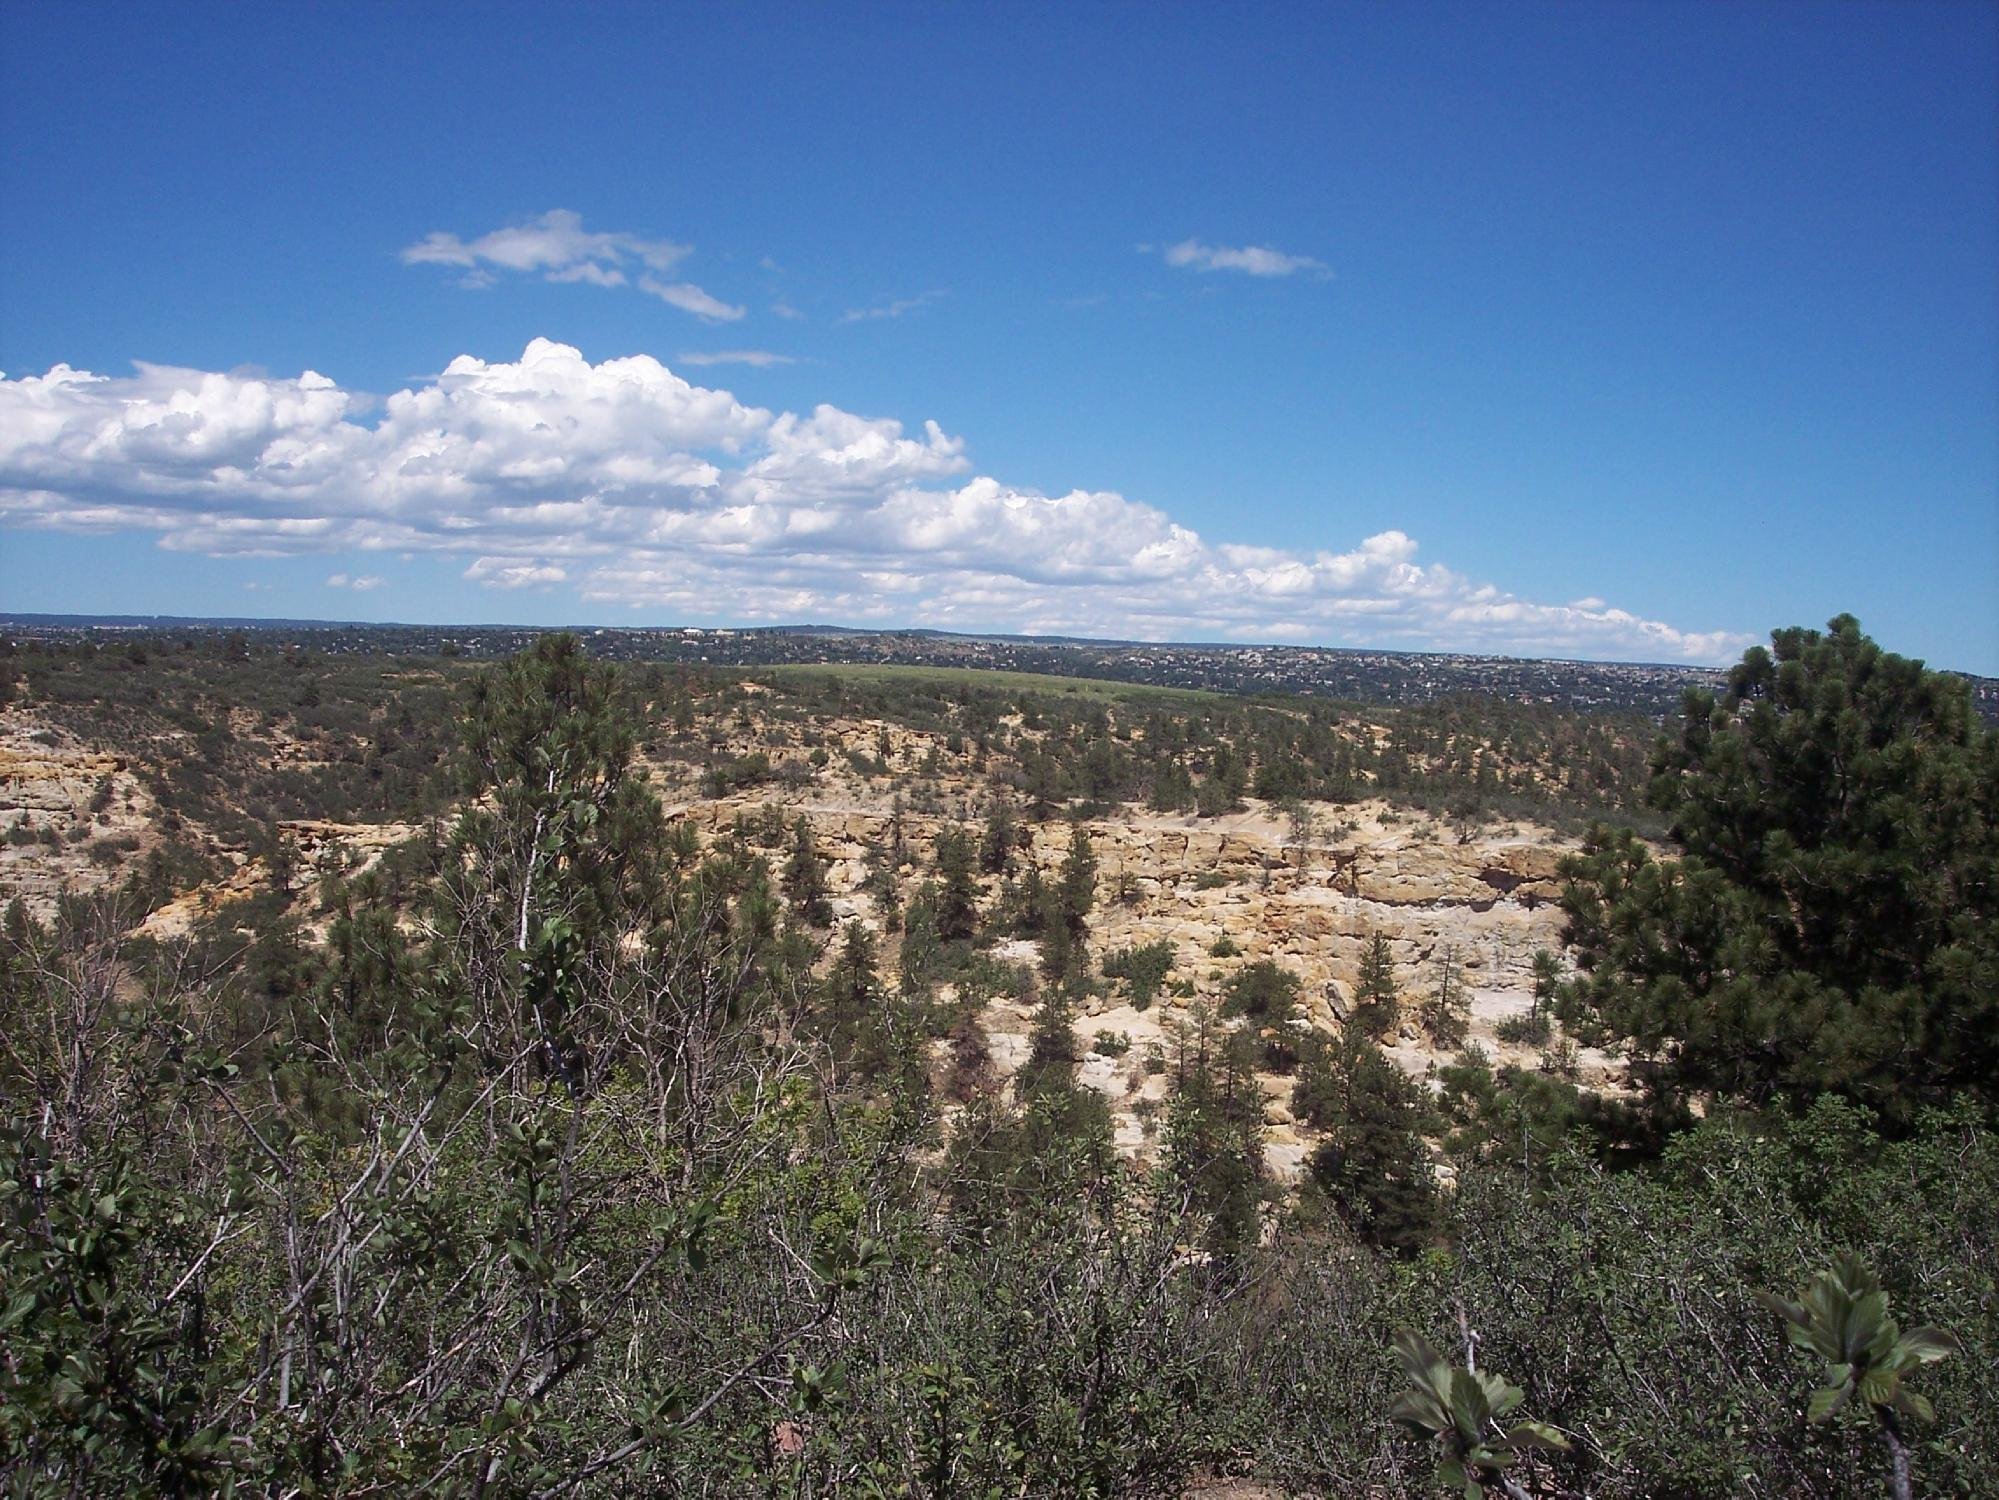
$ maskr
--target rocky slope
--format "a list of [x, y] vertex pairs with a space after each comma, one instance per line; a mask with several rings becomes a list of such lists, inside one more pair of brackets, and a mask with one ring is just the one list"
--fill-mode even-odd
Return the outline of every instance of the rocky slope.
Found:
[[17, 710], [0, 715], [0, 904], [18, 898], [37, 919], [49, 917], [63, 891], [89, 893], [115, 883], [154, 840], [158, 810], [147, 787], [122, 756], [83, 745], [69, 735]]
[[[1378, 802], [1317, 807], [1313, 833], [1258, 802], [1223, 818], [1161, 815], [1129, 803], [1082, 822], [1029, 818], [999, 756], [985, 763], [956, 739], [869, 720], [818, 720], [803, 729], [753, 684], [741, 710], [708, 741], [722, 756], [764, 750], [792, 773], [731, 796], [704, 796], [699, 766], [662, 751], [646, 767], [674, 816], [712, 840], [746, 823], [806, 817], [826, 866], [837, 921], [856, 919], [881, 933], [884, 917], [864, 888], [867, 856], [899, 815], [910, 862], [899, 872], [905, 893], [926, 876], [936, 835], [948, 821], [974, 822], [994, 795], [1010, 797], [1031, 834], [1027, 857], [1052, 881], [1079, 827], [1088, 828], [1099, 868], [1098, 904], [1089, 924], [1095, 955], [1163, 940], [1175, 954], [1167, 990], [1141, 1011], [1113, 984], [1076, 1019], [1083, 1081], [1108, 1097], [1122, 1148], [1144, 1156], [1157, 1142], [1174, 1036], [1202, 1004], [1216, 1002], [1241, 966], [1269, 958], [1300, 978], [1304, 1017], [1328, 1031], [1343, 1024], [1365, 948], [1376, 934], [1387, 939], [1409, 1021], [1385, 1043], [1402, 1067], [1419, 1076], [1440, 1057], [1413, 1023], [1414, 1003], [1431, 991], [1446, 954], [1455, 958], [1472, 1002], [1471, 1035], [1499, 1062], [1534, 1063], [1537, 1054], [1500, 1043], [1494, 1026], [1530, 1007], [1532, 953], [1560, 947], [1555, 868], [1567, 842], [1527, 822], [1461, 827]], [[120, 756], [93, 749], [16, 713], [0, 724], [0, 901], [17, 895], [44, 917], [62, 890], [94, 890], [117, 880], [157, 837], [157, 810], [142, 779]], [[296, 820], [278, 824], [302, 871], [359, 872], [416, 826]], [[218, 847], [227, 876], [179, 894], [145, 917], [139, 931], [162, 940], [184, 935], [196, 917], [254, 893], [266, 877], [261, 862]], [[1312, 1143], [1288, 1111], [1291, 1078], [1265, 1077], [1267, 1160], [1280, 1177], [1295, 1177]], [[1033, 1004], [1000, 996], [982, 1011], [996, 1076], [1003, 1079], [1027, 1056]], [[1581, 1081], [1599, 1086], [1615, 1084], [1608, 1060], [1583, 1052]], [[994, 957], [1033, 968], [1039, 956], [1033, 942], [1001, 942]], [[310, 880], [300, 880], [301, 917], [314, 928]]]
[[[1500, 1043], [1493, 1027], [1531, 1007], [1533, 952], [1559, 948], [1561, 916], [1553, 904], [1555, 866], [1564, 845], [1545, 831], [1515, 825], [1469, 839], [1432, 822], [1405, 819], [1383, 804], [1342, 808], [1341, 837], [1301, 846], [1287, 841], [1285, 822], [1261, 807], [1220, 820], [1160, 817], [1135, 808], [1077, 825], [1062, 821], [1034, 822], [1031, 854], [1046, 880], [1054, 880], [1078, 826], [1087, 828], [1099, 866], [1099, 899], [1089, 927], [1096, 953], [1163, 940], [1174, 947], [1173, 979], [1181, 981], [1143, 1011], [1117, 1000], [1095, 1002], [1077, 1018], [1083, 1081], [1109, 1097], [1123, 1147], [1141, 1154], [1151, 1149], [1167, 1079], [1146, 1069], [1148, 1055], [1170, 1052], [1173, 1034], [1202, 1002], [1218, 1002], [1230, 976], [1245, 964], [1269, 958], [1301, 978], [1303, 1014], [1316, 1027], [1337, 1030], [1349, 1006], [1364, 949], [1376, 933], [1388, 939], [1401, 995], [1410, 1003], [1429, 992], [1446, 949], [1453, 950], [1472, 998], [1472, 1036], [1498, 1061], [1533, 1062], [1537, 1054]], [[837, 921], [857, 919], [879, 933], [882, 915], [862, 888], [868, 847], [886, 839], [891, 811], [822, 803], [809, 794], [683, 803], [673, 810], [712, 838], [775, 804], [787, 820], [804, 815], [825, 858]], [[1291, 1078], [1266, 1077], [1267, 1160], [1281, 1176], [1294, 1176], [1310, 1146], [1287, 1110]], [[1026, 1058], [1034, 1006], [1000, 996], [983, 1012], [997, 1073], [1005, 1077]], [[1388, 1040], [1389, 1052], [1418, 1076], [1439, 1057], [1412, 1023]], [[927, 851], [945, 818], [903, 814], [904, 838], [914, 851]], [[998, 945], [995, 957], [1033, 965], [1035, 944], [1018, 939]], [[1580, 1057], [1585, 1081], [1607, 1081], [1607, 1061], [1586, 1051]], [[927, 872], [914, 862], [901, 871], [907, 887]], [[1102, 1033], [1119, 1056], [1090, 1050]], [[1218, 958], [1212, 952], [1225, 936], [1236, 953]]]
[[[1155, 1146], [1168, 1082], [1146, 1060], [1171, 1053], [1174, 1034], [1246, 964], [1269, 958], [1299, 977], [1304, 1017], [1326, 1031], [1343, 1024], [1366, 946], [1377, 933], [1388, 940], [1406, 1018], [1400, 1033], [1384, 1040], [1391, 1057], [1416, 1077], [1444, 1058], [1413, 1023], [1414, 1004], [1432, 991], [1443, 956], [1454, 955], [1471, 1000], [1471, 1036], [1496, 1062], [1535, 1065], [1540, 1052], [1503, 1043], [1494, 1028], [1532, 1007], [1532, 957], [1537, 949], [1561, 950], [1556, 865], [1574, 841], [1527, 822], [1464, 828], [1375, 801], [1315, 808], [1319, 834], [1298, 843], [1289, 818], [1251, 798], [1246, 811], [1218, 818], [1163, 816], [1132, 804], [1083, 822], [1021, 817], [1032, 830], [1031, 855], [1045, 880], [1054, 879], [1078, 826], [1087, 828], [1098, 864], [1098, 903], [1089, 925], [1095, 954], [1162, 940], [1173, 944], [1174, 968], [1167, 992], [1143, 1011], [1116, 998], [1096, 1001], [1076, 1019], [1084, 1082], [1107, 1095], [1122, 1148], [1143, 1156]], [[883, 916], [863, 889], [869, 847], [885, 842], [897, 795], [894, 780], [857, 773], [850, 757], [878, 754], [892, 767], [923, 768], [929, 811], [900, 813], [911, 861], [899, 872], [905, 893], [926, 875], [935, 835], [948, 821], [973, 822], [995, 789], [991, 769], [946, 737], [868, 721], [831, 721], [813, 726], [827, 761], [802, 788], [766, 787], [719, 799], [703, 798], [694, 779], [670, 763], [652, 766], [674, 816], [690, 821], [709, 839], [771, 815], [807, 818], [827, 870], [836, 921], [857, 919], [880, 934]], [[1292, 1078], [1265, 1076], [1266, 1162], [1283, 1179], [1296, 1178], [1313, 1142], [1288, 1111]], [[1027, 1056], [1034, 1006], [1001, 995], [982, 1011], [996, 1074], [1009, 1075]], [[736, 723], [729, 748], [739, 752], [783, 738], [783, 730], [752, 710]], [[1579, 1082], [1615, 1088], [1618, 1069], [1600, 1053], [1580, 1051]], [[995, 957], [1033, 966], [1037, 945], [1018, 939], [998, 945]], [[1212, 951], [1225, 936], [1236, 953], [1219, 957]]]

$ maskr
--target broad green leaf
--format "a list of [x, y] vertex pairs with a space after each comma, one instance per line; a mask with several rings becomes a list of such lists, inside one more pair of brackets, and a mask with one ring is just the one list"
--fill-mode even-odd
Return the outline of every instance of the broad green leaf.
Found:
[[1885, 1292], [1872, 1291], [1857, 1299], [1852, 1305], [1845, 1332], [1845, 1347], [1850, 1354], [1865, 1351], [1873, 1353], [1884, 1336], [1891, 1345], [1893, 1340], [1893, 1325], [1886, 1317], [1887, 1301]]
[[1815, 1423], [1826, 1420], [1845, 1407], [1850, 1397], [1850, 1387], [1844, 1385], [1836, 1387], [1827, 1387], [1814, 1392], [1807, 1406], [1807, 1421]]
[[1422, 1390], [1412, 1390], [1400, 1393], [1395, 1397], [1390, 1410], [1391, 1417], [1425, 1434], [1437, 1434], [1449, 1430], [1452, 1424], [1448, 1416], [1433, 1396]]
[[1477, 1376], [1491, 1417], [1500, 1417], [1517, 1407], [1524, 1398], [1524, 1392], [1519, 1388], [1498, 1377], [1482, 1373]]
[[1806, 1309], [1797, 1303], [1763, 1290], [1755, 1290], [1751, 1295], [1764, 1307], [1798, 1328], [1804, 1328], [1810, 1321]]
[[1507, 1435], [1508, 1444], [1517, 1449], [1567, 1450], [1570, 1446], [1565, 1436], [1549, 1425], [1534, 1420], [1523, 1420], [1510, 1428]]
[[1481, 1383], [1470, 1371], [1460, 1368], [1452, 1370], [1450, 1408], [1457, 1429], [1467, 1443], [1477, 1442], [1490, 1416], [1490, 1406]]
[[1931, 1402], [1920, 1393], [1899, 1389], [1893, 1404], [1896, 1409], [1923, 1423], [1932, 1423], [1935, 1419], [1935, 1413]]
[[1919, 1363], [1935, 1362], [1959, 1351], [1959, 1342], [1953, 1334], [1939, 1327], [1925, 1325], [1910, 1329], [1902, 1334], [1898, 1347]]
[[1858, 1381], [1857, 1394], [1867, 1402], [1878, 1405], [1886, 1405], [1893, 1401], [1900, 1385], [1900, 1377], [1892, 1370], [1878, 1366], [1867, 1370]]
[[1442, 1362], [1436, 1350], [1420, 1335], [1412, 1331], [1402, 1330], [1393, 1335], [1393, 1347], [1406, 1375], [1413, 1381], [1418, 1381], [1430, 1367]]

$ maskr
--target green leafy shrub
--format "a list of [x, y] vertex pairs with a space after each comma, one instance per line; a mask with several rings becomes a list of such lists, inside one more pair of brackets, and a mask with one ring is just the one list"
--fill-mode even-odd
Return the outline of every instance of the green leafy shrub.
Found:
[[1520, 1047], [1539, 1047], [1547, 1045], [1553, 1035], [1553, 1026], [1549, 1017], [1531, 1012], [1502, 1017], [1494, 1026], [1494, 1035], [1500, 1042]]
[[1125, 980], [1134, 1010], [1145, 1010], [1152, 1004], [1171, 971], [1175, 955], [1174, 944], [1161, 940], [1110, 952], [1103, 959], [1103, 972], [1106, 977]]

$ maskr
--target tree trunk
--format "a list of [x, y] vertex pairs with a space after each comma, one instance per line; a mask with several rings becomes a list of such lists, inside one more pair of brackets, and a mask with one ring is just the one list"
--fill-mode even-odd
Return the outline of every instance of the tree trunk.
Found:
[[1911, 1470], [1908, 1449], [1901, 1433], [1898, 1419], [1892, 1411], [1882, 1410], [1880, 1414], [1883, 1429], [1891, 1454], [1891, 1486], [1895, 1500], [1911, 1500], [1912, 1494]]

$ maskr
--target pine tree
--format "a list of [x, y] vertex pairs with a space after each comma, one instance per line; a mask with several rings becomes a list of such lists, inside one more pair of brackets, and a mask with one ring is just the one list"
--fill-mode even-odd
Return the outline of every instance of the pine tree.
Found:
[[940, 831], [935, 848], [935, 863], [939, 884], [936, 914], [938, 933], [944, 941], [969, 941], [976, 932], [978, 887], [974, 869], [974, 853], [969, 835], [960, 828], [947, 826]]
[[1547, 1015], [1552, 1005], [1560, 977], [1560, 962], [1550, 950], [1538, 949], [1532, 958], [1533, 997], [1532, 1016], [1537, 1022]]
[[1096, 863], [1086, 829], [1077, 826], [1055, 884], [1040, 886], [1032, 866], [1028, 874], [1040, 890], [1038, 930], [1041, 941], [1042, 972], [1053, 982], [1079, 979], [1087, 958], [1088, 916], [1095, 903]]
[[1428, 1151], [1421, 1134], [1423, 1092], [1370, 1039], [1350, 1030], [1309, 1052], [1294, 1091], [1293, 1112], [1327, 1135], [1308, 1162], [1312, 1181], [1355, 1235], [1376, 1246], [1411, 1252], [1428, 1242], [1436, 1228], [1437, 1204]]
[[1468, 1031], [1470, 1016], [1470, 1005], [1455, 947], [1446, 943], [1438, 952], [1431, 992], [1423, 1005], [1422, 1020], [1425, 1031], [1437, 1045], [1454, 1048], [1462, 1044]]
[[1027, 795], [1034, 815], [1039, 818], [1048, 818], [1065, 804], [1068, 798], [1067, 779], [1059, 760], [1039, 748], [1032, 748], [1022, 753], [1021, 766]]
[[576, 1009], [579, 975], [613, 965], [623, 934], [663, 914], [665, 820], [635, 761], [636, 738], [609, 664], [592, 663], [574, 635], [554, 634], [472, 682], [464, 717], [459, 783], [468, 803], [454, 830], [452, 870], [435, 894], [439, 929], [449, 937], [450, 958], [440, 982], [468, 993], [491, 1043], [537, 1059], [537, 1065], [572, 1089], [581, 1089], [606, 1051], [599, 1015], [586, 1021]]
[[1154, 776], [1149, 805], [1153, 811], [1168, 813], [1182, 812], [1194, 804], [1194, 790], [1191, 778], [1185, 767], [1177, 757], [1169, 757], [1160, 766]]
[[1679, 858], [1657, 860], [1634, 834], [1597, 829], [1564, 868], [1568, 938], [1583, 974], [1562, 989], [1561, 1015], [1581, 1041], [1628, 1044], [1664, 1108], [1693, 1095], [1804, 1102], [1829, 1089], [1884, 1112], [1895, 1125], [1961, 1089], [1999, 1099], [1999, 732], [1977, 723], [1965, 682], [1882, 650], [1843, 615], [1827, 631], [1781, 630], [1733, 669], [1724, 696], [1689, 691], [1678, 735], [1659, 743], [1648, 798], [1670, 816]]
[[920, 1027], [907, 1002], [886, 994], [879, 975], [875, 939], [861, 922], [850, 921], [844, 925], [840, 950], [824, 981], [825, 1029], [850, 1078], [908, 1100], [920, 1097], [928, 1088]]
[[1223, 1008], [1224, 1014], [1247, 1016], [1260, 1027], [1288, 1027], [1295, 1018], [1300, 984], [1296, 976], [1268, 958], [1244, 965], [1227, 983]]
[[793, 824], [792, 847], [783, 870], [782, 885], [786, 897], [799, 920], [812, 927], [826, 927], [831, 923], [833, 914], [827, 893], [825, 874], [810, 825], [802, 813]]
[[1014, 866], [1017, 828], [1011, 805], [1003, 796], [994, 799], [989, 808], [979, 849], [979, 867], [984, 873], [1003, 877], [1011, 874]]
[[937, 977], [942, 939], [937, 920], [938, 891], [934, 882], [926, 881], [916, 891], [907, 909], [900, 952], [900, 983], [903, 994], [912, 998], [928, 994]]
[[1069, 850], [1062, 865], [1056, 894], [1063, 923], [1067, 926], [1073, 939], [1079, 943], [1086, 939], [1088, 918], [1096, 903], [1097, 865], [1088, 830], [1078, 825], [1074, 832]]
[[1036, 923], [1041, 945], [1041, 969], [1046, 978], [1058, 982], [1066, 979], [1079, 964], [1079, 948], [1074, 932], [1066, 920], [1059, 896], [1059, 888], [1044, 886]]
[[1208, 1218], [1207, 1245], [1213, 1251], [1232, 1254], [1257, 1242], [1264, 1191], [1262, 1098], [1245, 1034], [1228, 1035], [1217, 1025], [1212, 1011], [1203, 1006], [1177, 1038], [1175, 1080], [1166, 1129], [1165, 1168], [1187, 1193], [1192, 1206]]
[[1015, 888], [1018, 929], [1022, 935], [1030, 937], [1040, 936], [1046, 931], [1049, 908], [1048, 896], [1038, 865], [1030, 860], [1020, 881]]
[[1195, 808], [1198, 815], [1204, 818], [1218, 817], [1235, 810], [1236, 806], [1225, 784], [1216, 777], [1211, 775], [1200, 783], [1195, 792]]
[[849, 1037], [860, 1031], [883, 1000], [874, 939], [865, 926], [856, 919], [844, 924], [839, 952], [823, 983], [830, 1030]]
[[1049, 986], [1035, 1015], [1029, 1054], [1020, 1071], [1020, 1085], [1024, 1093], [1033, 1093], [1053, 1087], [1065, 1088], [1074, 1087], [1080, 1055], [1074, 1032], [1072, 1005], [1060, 987]]
[[862, 889], [872, 897], [881, 916], [883, 930], [892, 933], [898, 931], [902, 922], [899, 865], [893, 851], [892, 834], [885, 834], [870, 843], [865, 858], [866, 871]]
[[1396, 1027], [1399, 1015], [1398, 994], [1394, 975], [1392, 954], [1385, 936], [1375, 933], [1363, 953], [1356, 988], [1356, 1002], [1353, 1024], [1366, 1035], [1376, 1038], [1386, 1035]]
[[1218, 747], [1213, 758], [1210, 777], [1202, 786], [1203, 802], [1202, 810], [1205, 816], [1211, 801], [1216, 814], [1238, 812], [1244, 808], [1243, 797], [1249, 786], [1250, 776], [1248, 764], [1232, 742], [1223, 741]]
[[1069, 998], [1059, 987], [1051, 986], [1037, 1010], [1029, 1055], [1015, 1079], [1021, 1110], [1011, 1180], [1024, 1202], [1040, 1210], [1071, 1199], [1114, 1169], [1117, 1161], [1108, 1105], [1102, 1093], [1077, 1083], [1079, 1055]]
[[1119, 950], [1106, 955], [1102, 967], [1106, 978], [1123, 979], [1127, 985], [1132, 1009], [1142, 1011], [1150, 1007], [1171, 971], [1175, 956], [1175, 947], [1171, 941], [1160, 940]]

